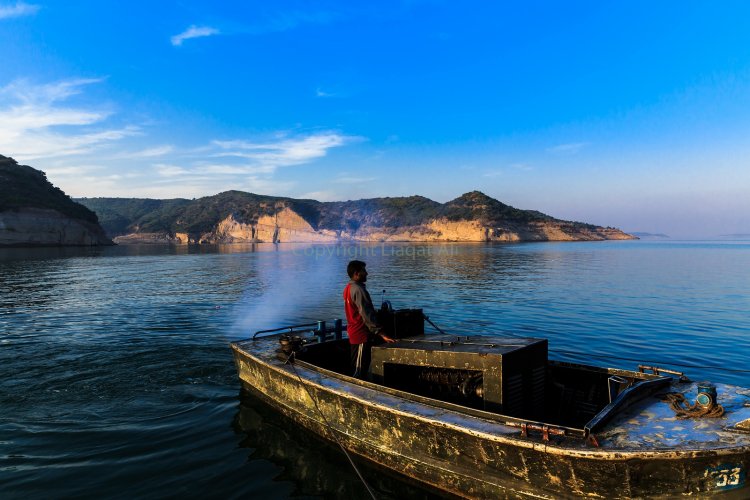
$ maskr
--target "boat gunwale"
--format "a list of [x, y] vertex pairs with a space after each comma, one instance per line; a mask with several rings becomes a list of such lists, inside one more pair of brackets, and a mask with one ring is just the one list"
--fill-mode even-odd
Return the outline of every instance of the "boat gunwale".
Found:
[[[266, 360], [243, 349], [242, 344], [248, 342], [256, 343], [271, 339], [267, 337], [262, 339], [236, 341], [230, 344], [236, 355], [249, 359], [284, 376], [345, 399], [383, 411], [447, 427], [491, 441], [512, 446], [522, 447], [562, 456], [598, 460], [625, 461], [635, 459], [649, 459], [678, 460], [690, 458], [712, 457], [750, 453], [750, 445], [691, 448], [656, 448], [649, 450], [626, 448], [611, 449], [595, 448], [575, 448], [549, 442], [533, 441], [523, 438], [514, 427], [461, 411], [436, 406], [384, 392], [382, 386], [343, 375], [297, 360], [296, 365], [303, 370], [318, 375], [319, 380], [303, 376], [295, 369], [285, 368], [286, 363], [274, 356], [266, 354]], [[331, 379], [409, 403], [431, 412], [443, 411], [456, 419], [443, 419], [423, 413], [409, 412], [330, 386], [320, 382]], [[512, 432], [505, 433], [493, 432], [458, 424], [459, 420], [493, 425]], [[247, 384], [242, 378], [240, 369], [240, 379]], [[455, 405], [463, 410], [460, 405]]]
[[[263, 403], [272, 406], [282, 406], [286, 410], [280, 410], [283, 416], [297, 423], [296, 419], [303, 419], [320, 425], [321, 422], [310, 416], [300, 412], [288, 404], [275, 399], [264, 393], [257, 388], [242, 380], [243, 389], [247, 391], [252, 395], [259, 398]], [[424, 464], [429, 467], [440, 470], [448, 474], [455, 473], [455, 468], [446, 468], [443, 464], [436, 460], [424, 457], [418, 458], [401, 453], [388, 448], [376, 445], [376, 447], [409, 462]], [[527, 490], [515, 486], [508, 486], [507, 481], [504, 488], [516, 494], [521, 494], [525, 497], [530, 497], [544, 499], [553, 499], [560, 498], [546, 493]], [[358, 458], [393, 472], [394, 470], [388, 464], [376, 460], [372, 457], [348, 448], [348, 452], [355, 454]], [[442, 490], [436, 484], [428, 483], [422, 483], [419, 479], [402, 473], [401, 475], [420, 484], [425, 484], [442, 492], [447, 492], [459, 498], [466, 498], [459, 490]], [[473, 480], [486, 485], [495, 485], [492, 481], [478, 475], [471, 475]], [[338, 432], [345, 434], [348, 439], [363, 443], [367, 441], [358, 436], [338, 430]], [[331, 444], [336, 443], [321, 435], [321, 439], [327, 439]], [[297, 417], [292, 417], [284, 412], [294, 413]]]

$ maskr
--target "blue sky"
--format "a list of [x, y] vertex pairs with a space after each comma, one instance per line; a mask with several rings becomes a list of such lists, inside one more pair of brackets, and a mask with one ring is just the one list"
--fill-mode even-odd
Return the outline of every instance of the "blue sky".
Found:
[[227, 2], [217, 6], [202, 2], [0, 2], [0, 153], [45, 171], [52, 182], [72, 196], [197, 197], [234, 189], [265, 194], [332, 200], [419, 194], [443, 202], [475, 188], [516, 207], [540, 210], [556, 217], [686, 238], [750, 232], [750, 2], [451, 2], [447, 1], [357, 2]]

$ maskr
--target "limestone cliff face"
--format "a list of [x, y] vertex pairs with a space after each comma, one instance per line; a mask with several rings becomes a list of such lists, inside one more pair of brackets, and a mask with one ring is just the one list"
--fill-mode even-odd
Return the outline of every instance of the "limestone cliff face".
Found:
[[0, 212], [0, 246], [85, 246], [108, 245], [112, 244], [99, 225], [84, 220], [72, 218], [52, 209], [23, 208]]
[[[203, 235], [194, 242], [207, 243], [257, 242], [401, 242], [405, 241], [424, 242], [479, 242], [486, 241], [509, 242], [532, 241], [581, 241], [634, 239], [635, 238], [616, 229], [602, 228], [577, 227], [573, 224], [561, 222], [536, 222], [523, 225], [513, 224], [502, 226], [486, 226], [479, 222], [470, 220], [452, 221], [443, 218], [432, 220], [422, 225], [395, 228], [371, 226], [361, 226], [355, 231], [316, 230], [300, 215], [287, 207], [274, 216], [262, 216], [253, 224], [240, 223], [231, 215], [219, 223], [215, 231]], [[188, 241], [187, 235], [175, 235], [183, 241]]]
[[362, 227], [355, 233], [341, 233], [342, 240], [377, 242], [390, 241], [481, 242], [485, 241], [508, 242], [535, 241], [588, 241], [611, 240], [627, 240], [636, 238], [619, 230], [611, 228], [598, 228], [592, 229], [562, 222], [536, 222], [523, 225], [514, 224], [487, 226], [474, 220], [451, 221], [442, 218], [433, 220], [424, 225], [392, 230], [374, 227]]
[[423, 225], [400, 227], [383, 227], [363, 225], [353, 231], [322, 229], [316, 229], [299, 214], [286, 206], [275, 215], [260, 216], [255, 223], [242, 223], [231, 214], [220, 222], [213, 231], [199, 235], [191, 235], [187, 233], [136, 233], [115, 238], [117, 244], [138, 243], [168, 243], [172, 244], [261, 242], [276, 243], [317, 242], [323, 243], [330, 242], [476, 242], [573, 241], [620, 240], [636, 238], [616, 229], [581, 225], [560, 221], [529, 222], [525, 224], [513, 223], [498, 225], [485, 225], [475, 220], [452, 221], [444, 218], [434, 219]]
[[203, 243], [261, 242], [334, 242], [340, 239], [339, 232], [328, 230], [316, 230], [301, 216], [292, 210], [286, 207], [273, 216], [268, 215], [259, 217], [256, 223], [243, 223], [236, 220], [234, 215], [230, 215], [219, 223], [214, 231], [205, 234], [200, 237], [199, 241]]
[[570, 223], [549, 221], [551, 222], [535, 222], [525, 225], [511, 224], [499, 227], [487, 227], [487, 241], [506, 241], [510, 242], [527, 241], [592, 241], [637, 239], [617, 229], [596, 227], [592, 228], [577, 226]]
[[186, 239], [182, 240], [179, 235], [172, 235], [168, 233], [146, 232], [139, 232], [126, 235], [117, 236], [113, 239], [114, 243], [118, 244], [188, 244], [187, 235], [185, 235]]
[[428, 227], [436, 234], [436, 240], [443, 241], [486, 241], [488, 238], [488, 229], [484, 227], [477, 221], [450, 221], [446, 219], [431, 220]]

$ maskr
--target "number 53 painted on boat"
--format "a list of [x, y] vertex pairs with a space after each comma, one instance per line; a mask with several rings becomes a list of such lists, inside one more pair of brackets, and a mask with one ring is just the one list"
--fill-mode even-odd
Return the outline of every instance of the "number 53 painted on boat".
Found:
[[708, 477], [712, 477], [715, 481], [715, 488], [725, 490], [737, 488], [743, 486], [745, 482], [745, 471], [743, 470], [741, 465], [733, 464], [723, 464], [716, 467], [706, 469], [705, 476]]

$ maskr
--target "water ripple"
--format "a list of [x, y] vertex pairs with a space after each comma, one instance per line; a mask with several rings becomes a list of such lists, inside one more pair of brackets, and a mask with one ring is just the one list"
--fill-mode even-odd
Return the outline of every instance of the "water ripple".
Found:
[[[329, 454], [318, 444], [290, 445], [306, 441], [253, 403], [238, 400], [239, 389], [228, 343], [266, 327], [340, 317], [346, 261], [356, 257], [367, 261], [371, 273], [368, 287], [377, 303], [383, 293], [397, 307], [422, 307], [441, 328], [457, 334], [492, 333], [549, 338], [551, 358], [634, 368], [636, 361], [608, 360], [609, 356], [653, 363], [745, 367], [750, 350], [747, 341], [750, 330], [750, 244], [613, 242], [515, 245], [472, 244], [324, 246], [314, 245], [253, 245], [203, 248], [147, 247], [81, 249], [0, 250], [0, 487], [12, 497], [110, 497], [214, 496], [219, 497], [319, 495], [342, 498], [363, 493], [335, 450]], [[688, 370], [690, 376], [749, 386], [748, 375], [715, 369]], [[378, 483], [382, 496], [395, 499], [406, 486]], [[413, 498], [427, 495], [410, 489]]]

